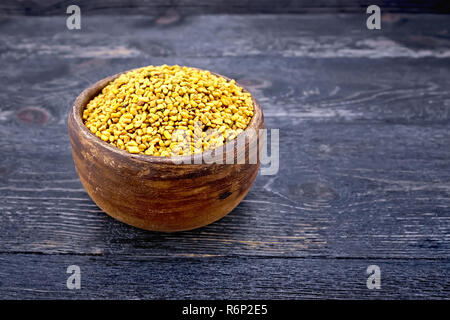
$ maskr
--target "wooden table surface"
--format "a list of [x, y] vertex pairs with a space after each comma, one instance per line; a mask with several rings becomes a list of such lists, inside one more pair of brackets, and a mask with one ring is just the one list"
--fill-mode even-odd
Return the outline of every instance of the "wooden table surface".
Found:
[[[204, 15], [184, 16], [172, 10], [168, 15], [157, 18], [150, 16], [82, 16], [82, 30], [67, 30], [66, 16], [38, 17], [2, 16], [0, 24], [0, 298], [13, 299], [24, 298], [193, 299], [408, 298], [450, 298], [450, 20], [448, 15], [383, 14], [382, 30], [367, 30], [365, 14], [259, 15]], [[280, 129], [280, 169], [275, 176], [259, 176], [245, 200], [230, 214], [216, 223], [194, 231], [170, 234], [147, 232], [117, 222], [102, 212], [84, 191], [74, 168], [67, 131], [67, 115], [76, 96], [87, 86], [106, 76], [135, 67], [165, 63], [201, 67], [232, 77], [248, 87], [262, 105], [268, 127]], [[78, 265], [81, 269], [81, 290], [69, 290], [66, 286], [68, 265]], [[381, 270], [381, 290], [368, 290], [366, 267], [377, 264]]]

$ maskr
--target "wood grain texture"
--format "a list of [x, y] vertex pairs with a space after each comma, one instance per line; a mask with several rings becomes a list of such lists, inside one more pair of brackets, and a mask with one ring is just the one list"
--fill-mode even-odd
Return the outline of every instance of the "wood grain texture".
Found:
[[[1, 20], [2, 34], [0, 49], [3, 59], [19, 60], [34, 57], [48, 61], [52, 58], [61, 59], [67, 62], [86, 62], [82, 66], [76, 67], [71, 63], [57, 65], [61, 72], [70, 70], [74, 77], [61, 80], [66, 82], [79, 81], [74, 79], [86, 68], [98, 68], [92, 79], [85, 79], [88, 84], [115, 73], [123, 71], [111, 64], [107, 64], [103, 59], [128, 59], [128, 66], [132, 68], [157, 58], [164, 58], [179, 62], [183, 59], [195, 58], [202, 59], [244, 57], [262, 58], [264, 62], [270, 58], [317, 58], [331, 59], [354, 58], [379, 59], [388, 58], [450, 58], [450, 42], [448, 34], [448, 17], [437, 15], [409, 15], [387, 14], [382, 17], [382, 31], [367, 30], [365, 15], [302, 15], [300, 20], [297, 15], [265, 15], [243, 16], [235, 15], [193, 16], [181, 16], [167, 23], [162, 23], [157, 16], [100, 16], [83, 19], [81, 30], [70, 31], [66, 28], [65, 17], [5, 17]], [[258, 72], [258, 68], [249, 65], [242, 72]], [[215, 67], [227, 72], [227, 67], [218, 65]], [[102, 62], [88, 64], [89, 60], [101, 60]], [[365, 70], [357, 69], [361, 74]], [[68, 83], [61, 83], [62, 87]]]
[[[381, 32], [368, 32], [360, 16], [313, 15], [222, 16], [183, 17], [171, 24], [158, 24], [152, 17], [85, 17], [82, 32], [69, 32], [62, 18], [7, 18], [0, 25], [0, 64], [2, 68], [0, 121], [0, 298], [83, 297], [120, 298], [185, 297], [196, 298], [219, 297], [254, 298], [334, 297], [449, 298], [448, 283], [450, 240], [450, 100], [448, 16], [396, 15], [385, 21]], [[249, 88], [263, 107], [267, 128], [280, 128], [280, 170], [276, 176], [258, 176], [252, 189], [240, 205], [224, 219], [201, 229], [173, 235], [152, 233], [129, 227], [106, 216], [89, 198], [78, 179], [72, 161], [66, 119], [74, 99], [84, 88], [105, 76], [136, 67], [163, 63], [188, 65], [208, 69], [236, 79]], [[77, 262], [87, 270], [86, 287], [77, 295], [64, 289], [65, 267]], [[378, 293], [365, 289], [365, 267], [378, 263], [386, 274], [382, 281], [392, 284]], [[180, 282], [149, 292], [149, 281], [162, 282], [168, 277]]]
[[[138, 1], [126, 0], [99, 0], [95, 1], [83, 0], [72, 1], [68, 0], [46, 0], [42, 1], [34, 0], [23, 1], [3, 0], [0, 5], [0, 9], [7, 14], [34, 15], [59, 15], [64, 14], [67, 7], [73, 4], [77, 4], [85, 14], [143, 14], [172, 16], [176, 12], [187, 14], [221, 14], [278, 13], [364, 13], [367, 7], [376, 3], [371, 0], [341, 0], [337, 1], [317, 0], [248, 0], [244, 1], [236, 0], [223, 1], [219, 0], [142, 0]], [[376, 4], [380, 6], [384, 12], [419, 13], [450, 13], [450, 5], [444, 0], [411, 1], [399, 0], [377, 0]]]

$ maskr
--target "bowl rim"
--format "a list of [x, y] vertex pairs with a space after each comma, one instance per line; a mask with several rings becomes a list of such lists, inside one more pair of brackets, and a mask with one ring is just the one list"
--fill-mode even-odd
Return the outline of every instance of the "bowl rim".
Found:
[[[217, 149], [231, 144], [232, 148], [225, 147], [223, 154], [224, 159], [229, 151], [236, 152], [237, 137], [245, 133], [247, 134], [250, 128], [256, 130], [265, 128], [264, 122], [264, 118], [261, 107], [255, 98], [246, 87], [241, 85], [235, 79], [235, 84], [241, 87], [244, 92], [250, 93], [254, 107], [254, 114], [250, 122], [245, 130], [232, 140], [216, 148], [193, 154], [180, 156], [157, 156], [141, 154], [132, 154], [108, 143], [100, 139], [85, 126], [82, 119], [82, 113], [87, 103], [100, 93], [103, 88], [123, 74], [146, 67], [144, 66], [124, 71], [104, 78], [99, 80], [82, 91], [75, 100], [69, 114], [69, 124], [72, 117], [75, 130], [80, 132], [85, 138], [115, 154], [124, 157], [150, 163], [169, 164], [175, 164], [174, 159], [183, 164], [187, 163], [192, 164], [205, 164], [203, 160], [205, 155], [214, 156]], [[233, 79], [208, 70], [183, 65], [182, 67], [186, 67], [203, 71], [207, 71], [216, 76], [224, 78], [229, 81]], [[259, 134], [257, 133], [256, 137], [258, 140]], [[246, 140], [246, 146], [250, 143]], [[69, 125], [69, 136], [71, 130]]]

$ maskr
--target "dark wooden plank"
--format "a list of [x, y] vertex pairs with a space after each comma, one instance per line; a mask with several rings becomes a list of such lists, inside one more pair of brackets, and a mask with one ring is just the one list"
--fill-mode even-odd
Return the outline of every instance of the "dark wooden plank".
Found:
[[[69, 32], [62, 17], [20, 19], [16, 17], [4, 19], [0, 25], [0, 65], [2, 69], [0, 100], [0, 297], [17, 298], [85, 297], [112, 298], [145, 298], [184, 297], [196, 298], [397, 297], [448, 297], [448, 263], [450, 248], [450, 130], [449, 28], [446, 16], [393, 15], [381, 33], [367, 31], [359, 15], [276, 16], [219, 16], [183, 17], [169, 24], [162, 24], [150, 17], [85, 17], [82, 31]], [[74, 99], [83, 88], [105, 76], [139, 66], [165, 63], [195, 66], [212, 70], [234, 78], [248, 86], [263, 107], [268, 128], [280, 128], [280, 172], [275, 176], [259, 176], [247, 197], [228, 217], [202, 229], [176, 234], [158, 234], [135, 229], [113, 220], [100, 211], [85, 193], [74, 170], [67, 133], [66, 117]], [[92, 277], [84, 292], [76, 294], [65, 289], [65, 267], [77, 261]], [[391, 276], [386, 291], [375, 293], [365, 288], [365, 267], [378, 262]], [[160, 287], [150, 291], [149, 279]], [[191, 274], [196, 281], [190, 286], [188, 282]], [[204, 287], [205, 283], [213, 283], [214, 289]], [[200, 271], [206, 275], [204, 283], [200, 278]]]
[[[266, 109], [268, 127], [280, 128], [280, 173], [276, 176], [260, 176], [246, 199], [230, 216], [206, 228], [181, 234], [165, 235], [149, 233], [124, 226], [101, 213], [88, 197], [78, 180], [73, 167], [66, 131], [65, 116], [71, 100], [77, 89], [69, 89], [68, 93], [39, 99], [33, 104], [39, 112], [24, 108], [17, 114], [15, 99], [28, 99], [11, 87], [2, 127], [0, 141], [2, 177], [0, 185], [2, 220], [2, 250], [23, 252], [122, 253], [134, 252], [148, 255], [207, 254], [226, 255], [230, 254], [296, 256], [308, 255], [400, 257], [404, 256], [449, 257], [449, 149], [445, 147], [450, 139], [447, 125], [449, 120], [428, 114], [425, 109], [414, 108], [415, 100], [428, 95], [427, 89], [410, 90], [410, 97], [399, 99], [412, 111], [402, 110], [379, 99], [387, 87], [396, 87], [396, 80], [384, 80], [378, 96], [371, 90], [357, 92], [359, 98], [353, 102], [354, 91], [347, 89], [335, 101], [334, 107], [325, 108], [321, 105], [329, 97], [307, 98], [311, 102], [300, 105], [305, 98], [301, 93], [309, 86], [319, 86], [321, 92], [327, 92], [321, 85], [321, 78], [304, 78], [304, 89], [294, 89], [296, 104], [290, 102], [282, 103], [281, 84], [256, 92]], [[41, 118], [33, 113], [45, 112], [51, 115], [48, 122], [43, 125], [26, 123], [17, 116], [25, 112], [34, 121]], [[228, 67], [231, 74], [238, 73], [243, 64], [225, 59], [209, 63]], [[379, 64], [380, 79], [388, 79], [392, 68]], [[446, 96], [436, 94], [433, 101], [437, 105], [445, 103]], [[279, 70], [290, 70], [280, 61], [273, 61]], [[308, 67], [298, 64], [298, 79]], [[343, 67], [337, 78], [344, 79], [349, 76]], [[340, 81], [340, 87], [351, 87]], [[120, 62], [114, 61], [115, 67], [120, 68]], [[420, 72], [420, 63], [416, 63], [416, 69]], [[93, 78], [95, 70], [87, 72]], [[246, 58], [245, 63], [256, 64]]]
[[[2, 93], [0, 149], [2, 154], [0, 184], [2, 220], [1, 228], [2, 252], [97, 254], [125, 254], [186, 256], [193, 255], [243, 255], [357, 257], [449, 257], [449, 150], [448, 146], [450, 113], [448, 86], [449, 82], [445, 69], [448, 58], [395, 60], [395, 66], [387, 59], [284, 57], [284, 50], [275, 51], [275, 57], [188, 57], [176, 56], [171, 58], [142, 56], [104, 59], [84, 57], [81, 51], [75, 51], [72, 57], [59, 57], [60, 51], [35, 51], [36, 37], [43, 43], [54, 41], [54, 19], [37, 19], [40, 30], [50, 30], [48, 34], [32, 35], [23, 41], [33, 45], [6, 51], [2, 58], [4, 76], [1, 80]], [[260, 176], [246, 199], [230, 216], [206, 228], [181, 234], [165, 235], [144, 232], [121, 224], [105, 216], [87, 196], [74, 171], [66, 130], [66, 115], [74, 98], [84, 87], [104, 76], [149, 63], [176, 63], [207, 68], [233, 77], [248, 85], [263, 106], [268, 127], [281, 129], [280, 154], [282, 159], [278, 176]], [[259, 26], [261, 21], [275, 21], [264, 16], [247, 19], [231, 18], [243, 25]], [[91, 30], [83, 41], [88, 51], [100, 36]], [[304, 20], [305, 29], [316, 21], [301, 17], [285, 17], [294, 26]], [[209, 19], [212, 28], [225, 22], [215, 17]], [[104, 19], [104, 33], [115, 20]], [[209, 21], [204, 17], [191, 23], [205, 24]], [[177, 42], [173, 36], [168, 38], [169, 44]], [[208, 44], [195, 42], [199, 48]], [[30, 56], [23, 60], [24, 51]], [[441, 46], [434, 52], [442, 52]]]
[[[364, 13], [367, 7], [375, 2], [368, 0], [361, 0], [357, 1], [351, 0], [330, 1], [322, 0], [284, 0], [280, 1], [266, 0], [248, 0], [244, 1], [236, 0], [227, 1], [215, 0], [147, 0], [135, 1], [127, 0], [99, 1], [79, 0], [75, 2], [67, 0], [47, 1], [30, 0], [25, 2], [10, 0], [3, 0], [0, 5], [0, 11], [9, 14], [32, 15], [63, 15], [68, 6], [74, 4], [79, 5], [83, 13], [92, 14], [162, 14], [175, 11], [184, 14], [210, 14], [225, 13], [229, 14], [270, 13]], [[376, 4], [380, 6], [384, 12], [417, 13], [450, 13], [450, 8], [448, 2], [441, 0], [417, 1], [391, 0], [378, 0]]]
[[[23, 149], [5, 147], [4, 141], [0, 143], [2, 152], [16, 155], [1, 162], [5, 180], [0, 184], [1, 200], [1, 251], [6, 252], [124, 254], [187, 256], [192, 255], [235, 255], [362, 257], [417, 257], [440, 258], [449, 256], [449, 241], [448, 150], [442, 147], [438, 153], [432, 151], [440, 145], [416, 138], [415, 131], [432, 140], [450, 139], [446, 127], [435, 129], [389, 125], [372, 125], [366, 133], [367, 125], [345, 125], [302, 124], [303, 130], [299, 133], [292, 127], [285, 128], [280, 138], [287, 143], [281, 147], [280, 173], [276, 176], [260, 176], [247, 197], [234, 212], [219, 222], [198, 230], [177, 234], [155, 234], [131, 228], [109, 218], [92, 203], [78, 181], [72, 165], [69, 148], [55, 145], [64, 133], [60, 130], [48, 130], [46, 144], [34, 139], [22, 145]], [[401, 150], [399, 145], [388, 140], [399, 139], [408, 145]], [[37, 144], [41, 145], [32, 152], [27, 150]], [[297, 139], [293, 142], [286, 139], [289, 135]], [[328, 130], [336, 131], [331, 138]], [[382, 132], [373, 136], [374, 131]], [[51, 138], [50, 133], [59, 139]]]
[[[450, 289], [448, 260], [373, 260], [365, 261], [349, 259], [344, 260], [312, 259], [222, 258], [203, 258], [175, 259], [140, 257], [141, 256], [107, 257], [28, 255], [0, 255], [0, 297], [7, 299], [193, 299], [291, 299], [332, 298], [361, 299], [435, 299], [450, 298]], [[68, 290], [66, 286], [67, 277], [66, 270], [68, 266], [76, 264], [81, 268], [81, 290]], [[367, 278], [366, 269], [371, 264], [379, 265], [381, 272], [381, 290], [369, 290], [366, 285]]]
[[[52, 58], [73, 59], [128, 59], [132, 62], [140, 58], [150, 64], [155, 57], [174, 58], [252, 57], [315, 58], [333, 59], [352, 58], [380, 59], [385, 58], [450, 58], [450, 28], [448, 16], [442, 15], [387, 15], [382, 22], [382, 30], [373, 31], [366, 28], [365, 16], [357, 15], [260, 15], [254, 16], [224, 15], [181, 17], [164, 24], [154, 16], [108, 16], [86, 17], [82, 20], [81, 30], [67, 30], [64, 17], [4, 17], [0, 26], [0, 52], [3, 58], [11, 58], [17, 60], [42, 58], [46, 62]], [[249, 66], [246, 70], [257, 72]], [[103, 65], [100, 69], [110, 72]]]

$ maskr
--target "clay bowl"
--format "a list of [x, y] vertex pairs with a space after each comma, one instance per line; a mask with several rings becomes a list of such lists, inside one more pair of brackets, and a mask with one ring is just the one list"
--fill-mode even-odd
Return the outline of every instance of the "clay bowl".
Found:
[[[249, 163], [249, 149], [254, 147], [254, 139], [258, 140], [258, 134], [245, 141], [245, 164], [237, 164], [238, 149], [235, 141], [227, 142], [228, 149], [223, 154], [224, 159], [230, 156], [234, 158], [234, 164], [205, 163], [204, 158], [205, 153], [188, 156], [176, 157], [186, 163], [177, 164], [169, 157], [164, 157], [130, 154], [103, 141], [90, 132], [82, 123], [82, 112], [88, 102], [94, 97], [109, 83], [121, 74], [117, 74], [99, 81], [82, 92], [75, 101], [68, 119], [68, 127], [74, 163], [82, 184], [95, 203], [110, 216], [129, 225], [148, 230], [170, 232], [188, 230], [207, 225], [223, 217], [233, 210], [247, 194], [255, 179], [260, 165], [259, 156], [256, 164]], [[255, 107], [254, 115], [245, 133], [250, 129], [258, 130], [265, 127], [262, 110], [256, 100], [253, 100]], [[257, 150], [261, 151], [263, 143], [259, 141]]]

